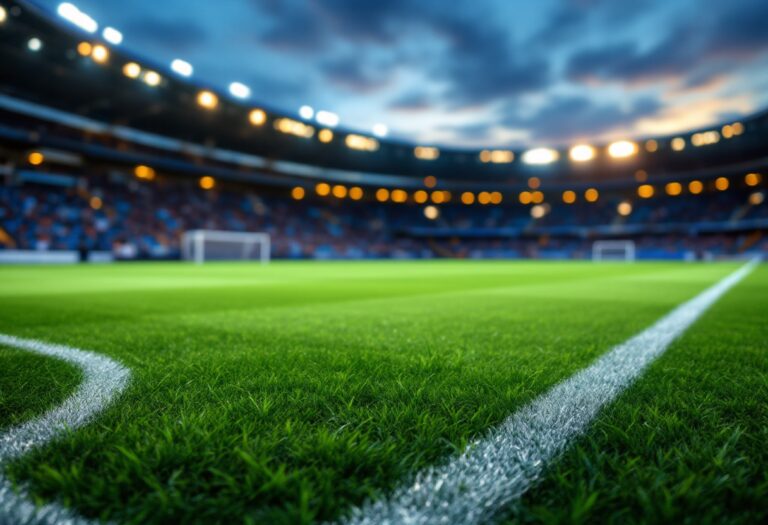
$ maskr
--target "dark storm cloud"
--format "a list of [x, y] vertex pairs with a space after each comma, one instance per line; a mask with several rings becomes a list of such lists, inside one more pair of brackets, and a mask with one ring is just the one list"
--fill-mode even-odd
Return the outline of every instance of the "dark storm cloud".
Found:
[[[720, 72], [712, 70], [713, 61], [720, 59], [747, 60], [768, 50], [768, 3], [761, 0], [731, 3], [723, 13], [709, 11], [680, 23], [671, 30], [661, 41], [647, 49], [643, 49], [636, 41], [628, 41], [614, 45], [588, 48], [572, 54], [566, 68], [566, 74], [569, 79], [581, 82], [600, 80], [619, 81], [629, 83], [654, 81], [695, 75], [695, 69], [702, 67], [709, 69], [708, 78]], [[720, 71], [729, 69], [734, 65], [723, 61], [719, 66]]]
[[568, 97], [557, 97], [533, 115], [522, 118], [517, 115], [517, 108], [512, 108], [511, 113], [503, 122], [505, 126], [528, 129], [533, 140], [559, 142], [578, 138], [587, 133], [597, 135], [628, 126], [638, 119], [656, 114], [662, 106], [656, 99], [648, 98], [639, 99], [630, 108], [624, 108], [611, 104], [598, 103], [584, 96], [572, 96]]
[[165, 49], [186, 52], [195, 48], [200, 48], [206, 45], [208, 35], [204, 27], [196, 21], [180, 19], [164, 19], [142, 16], [143, 17], [127, 21], [123, 31], [133, 39], [140, 39], [144, 42]]

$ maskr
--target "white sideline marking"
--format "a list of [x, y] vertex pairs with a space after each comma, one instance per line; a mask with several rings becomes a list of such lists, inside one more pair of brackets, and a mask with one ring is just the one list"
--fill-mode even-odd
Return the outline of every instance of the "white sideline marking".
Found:
[[10, 429], [0, 434], [0, 524], [28, 525], [88, 525], [96, 523], [80, 517], [56, 503], [51, 503], [38, 508], [22, 491], [15, 491], [10, 481], [3, 476], [2, 469], [5, 464], [26, 454], [34, 448], [44, 445], [69, 430], [73, 430], [86, 424], [127, 387], [130, 372], [116, 361], [94, 353], [65, 346], [0, 334], [0, 344], [63, 360], [77, 366], [83, 371], [84, 379], [75, 393], [64, 401], [61, 405], [30, 421]]
[[720, 297], [752, 271], [759, 261], [753, 260], [694, 298], [679, 306], [644, 331], [609, 351], [590, 366], [560, 383], [511, 416], [483, 438], [468, 446], [461, 456], [441, 466], [426, 469], [417, 475], [412, 483], [395, 490], [387, 499], [368, 502], [350, 512], [350, 516], [340, 522], [346, 525], [378, 525], [477, 524], [491, 521], [506, 507], [527, 491], [540, 476], [546, 466], [561, 453], [577, 437], [583, 433], [602, 407], [611, 402], [630, 384]]

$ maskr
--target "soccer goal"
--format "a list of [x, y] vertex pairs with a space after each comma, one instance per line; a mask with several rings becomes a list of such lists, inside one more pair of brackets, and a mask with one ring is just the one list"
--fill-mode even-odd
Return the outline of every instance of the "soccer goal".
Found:
[[593, 261], [621, 261], [630, 262], [635, 260], [635, 243], [630, 240], [602, 240], [593, 242], [592, 251], [592, 257]]
[[270, 234], [209, 230], [192, 230], [184, 233], [181, 242], [182, 259], [191, 260], [199, 264], [209, 261], [257, 260], [264, 264], [270, 261]]

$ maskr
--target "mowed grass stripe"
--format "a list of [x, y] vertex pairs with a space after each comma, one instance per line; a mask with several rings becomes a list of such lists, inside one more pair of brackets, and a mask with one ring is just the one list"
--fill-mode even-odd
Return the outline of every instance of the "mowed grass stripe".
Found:
[[584, 432], [602, 407], [612, 401], [641, 374], [643, 370], [725, 293], [753, 270], [757, 263], [751, 262], [676, 309], [650, 327], [600, 358], [592, 365], [560, 384], [509, 418], [498, 428], [485, 437], [471, 444], [460, 457], [444, 465], [419, 473], [411, 484], [395, 491], [391, 497], [370, 503], [354, 511], [343, 523], [350, 525], [370, 525], [386, 523], [403, 523], [425, 525], [445, 523], [480, 524], [489, 522], [537, 481], [546, 467], [577, 437]]
[[[26, 278], [29, 296], [10, 295], [0, 302], [0, 327], [14, 320], [14, 332], [41, 339], [55, 330], [57, 340], [113, 355], [134, 371], [131, 389], [121, 398], [119, 410], [110, 410], [96, 423], [11, 466], [13, 480], [30, 483], [34, 495], [45, 500], [62, 499], [87, 516], [132, 523], [227, 523], [244, 520], [256, 523], [307, 523], [334, 519], [349, 507], [394, 488], [406, 475], [461, 452], [467, 443], [546, 390], [731, 271], [733, 265], [586, 265], [522, 263], [481, 263], [449, 264], [421, 262], [258, 266], [214, 265], [194, 269], [181, 264], [176, 276], [172, 266], [112, 266], [91, 274], [91, 268], [12, 269], [16, 279]], [[207, 274], [228, 282], [191, 293], [185, 292]], [[420, 281], [428, 282], [433, 292], [407, 296], [408, 289]], [[258, 287], [254, 280], [289, 280], [287, 285]], [[142, 296], [140, 274], [146, 275], [151, 293]], [[123, 294], [127, 274], [136, 293]], [[301, 304], [303, 289], [311, 300]], [[385, 275], [386, 287], [375, 276]]]

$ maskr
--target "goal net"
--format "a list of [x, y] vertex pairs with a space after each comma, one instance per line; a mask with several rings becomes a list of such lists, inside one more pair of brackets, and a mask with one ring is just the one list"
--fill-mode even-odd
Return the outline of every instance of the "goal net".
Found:
[[592, 249], [592, 257], [593, 261], [624, 261], [629, 262], [635, 260], [635, 243], [630, 240], [603, 240], [594, 242]]
[[185, 232], [182, 237], [181, 244], [182, 259], [191, 260], [199, 264], [209, 261], [255, 260], [265, 264], [270, 261], [270, 234], [209, 230], [195, 230]]

